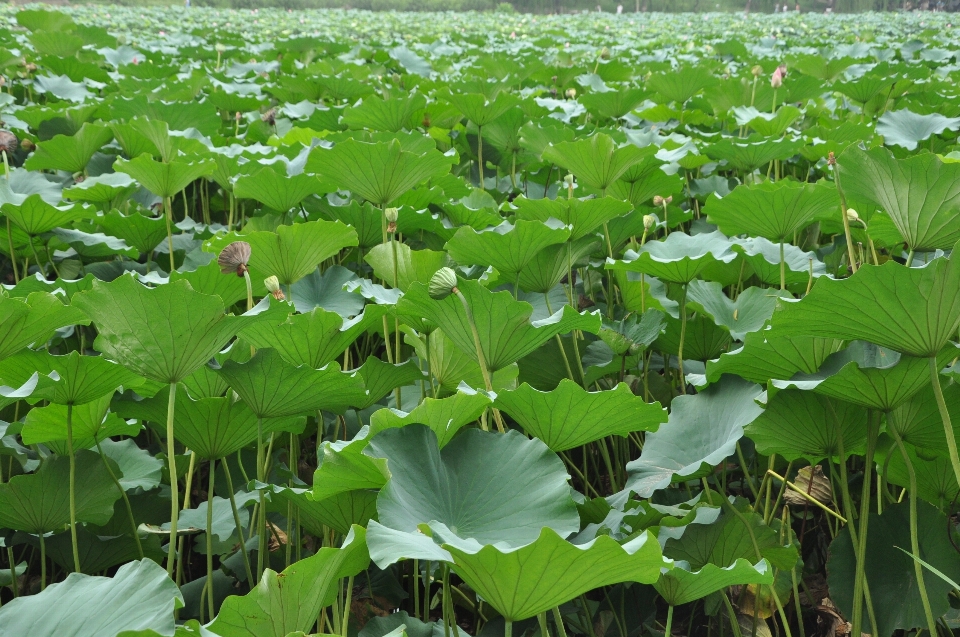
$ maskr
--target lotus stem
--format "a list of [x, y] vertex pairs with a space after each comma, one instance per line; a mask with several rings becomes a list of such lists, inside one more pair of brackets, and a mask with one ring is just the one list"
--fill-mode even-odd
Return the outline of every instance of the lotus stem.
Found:
[[206, 583], [208, 614], [211, 622], [215, 615], [214, 593], [213, 570], [213, 547], [212, 534], [215, 479], [215, 460], [211, 460], [209, 468], [209, 480], [206, 523], [206, 558], [207, 578]]
[[247, 298], [247, 310], [248, 312], [253, 309], [254, 305], [253, 299], [252, 284], [248, 269], [244, 267], [243, 275], [245, 282]]
[[172, 205], [170, 197], [164, 197], [163, 201], [164, 205], [169, 254], [170, 271], [171, 273], [175, 270], [174, 251], [172, 237]]
[[173, 576], [176, 557], [176, 543], [178, 526], [179, 502], [178, 479], [176, 469], [174, 426], [175, 403], [177, 387], [177, 382], [171, 382], [170, 385], [167, 409], [166, 432], [166, 441], [171, 487], [171, 517], [170, 538], [168, 546], [167, 571], [168, 576]]
[[779, 245], [780, 253], [780, 289], [781, 291], [785, 290], [786, 285], [785, 258], [785, 250], [784, 243], [782, 240]]
[[[899, 433], [891, 426], [890, 431], [893, 436], [907, 469], [909, 481], [909, 509], [911, 552], [915, 558], [920, 558], [917, 522], [917, 484], [915, 470]], [[918, 590], [931, 637], [937, 635], [936, 621], [933, 616], [925, 584], [922, 567], [919, 561], [913, 560], [915, 576], [917, 580]]]
[[8, 249], [10, 253], [10, 257], [15, 283], [19, 283], [19, 276], [16, 255], [14, 248], [11, 220], [9, 216], [7, 216], [6, 223], [8, 242]]
[[846, 523], [847, 519], [820, 502], [807, 493], [804, 489], [798, 486], [794, 483], [787, 480], [783, 477], [771, 470], [767, 470], [769, 475], [783, 482], [789, 488], [812, 504], [820, 508], [827, 513], [837, 519], [842, 523]]
[[75, 572], [80, 573], [81, 571], [79, 556], [76, 523], [76, 463], [73, 436], [73, 428], [72, 424], [73, 412], [73, 404], [68, 402], [67, 407], [66, 421], [67, 431], [67, 441], [69, 461], [69, 504], [71, 540], [73, 559]]
[[[879, 431], [879, 418], [874, 425], [873, 410], [868, 410], [868, 421], [867, 444], [861, 501], [860, 528], [860, 541], [859, 552], [861, 556], [866, 556], [869, 519], [870, 497], [870, 492], [876, 443]], [[861, 595], [866, 595], [865, 559], [857, 562], [854, 596], [855, 603], [860, 603]], [[872, 604], [868, 601], [868, 614], [876, 635], [876, 624], [872, 609]]]
[[681, 329], [678, 350], [678, 363], [680, 379], [680, 388], [681, 394], [686, 394], [686, 384], [683, 363], [684, 344], [687, 320], [686, 311], [686, 305], [687, 289], [684, 284], [679, 306], [681, 325]]
[[839, 195], [841, 206], [841, 214], [845, 235], [847, 245], [848, 257], [852, 273], [856, 273], [857, 269], [857, 263], [851, 234], [850, 223], [847, 214], [847, 207], [845, 195], [841, 185], [840, 174], [836, 162], [831, 153], [832, 164], [835, 184]]
[[931, 378], [931, 385], [933, 389], [943, 424], [950, 459], [956, 480], [960, 483], [960, 457], [958, 454], [957, 445], [951, 421], [951, 417], [944, 398], [939, 378], [939, 366], [935, 356], [929, 357], [929, 366]]
[[348, 579], [345, 602], [343, 610], [343, 618], [341, 624], [341, 633], [342, 637], [347, 637], [348, 633], [349, 619], [350, 614], [351, 602], [355, 576], [351, 575]]
[[419, 566], [419, 559], [414, 558], [412, 562], [413, 605], [413, 616], [415, 619], [419, 619], [420, 605], [420, 583], [419, 579], [420, 575]]
[[[45, 591], [47, 577], [46, 576], [47, 565], [46, 562], [45, 534], [41, 531], [39, 535], [40, 549], [41, 572], [40, 583], [40, 590]], [[78, 567], [76, 572], [80, 572]]]
[[425, 567], [424, 590], [423, 611], [423, 616], [424, 620], [429, 619], [430, 582], [432, 575], [432, 564], [430, 560], [427, 559]]
[[[479, 334], [472, 311], [468, 302], [460, 290], [455, 288], [453, 292], [460, 301], [465, 311], [472, 333], [479, 365], [481, 369], [486, 390], [492, 392], [493, 388], [490, 374], [481, 345]], [[493, 408], [493, 414], [500, 434], [505, 432], [505, 427], [498, 409]]]
[[[512, 637], [512, 626], [513, 622], [505, 619], [504, 630], [504, 637]], [[445, 637], [449, 637], [449, 635], [445, 635]]]
[[256, 581], [253, 576], [252, 570], [243, 535], [243, 529], [235, 497], [235, 492], [229, 467], [229, 463], [225, 458], [221, 464], [223, 468], [227, 482], [230, 501], [240, 546], [240, 550], [242, 555], [248, 583], [249, 587], [252, 589]]
[[478, 153], [479, 185], [481, 190], [485, 190], [484, 177], [483, 145], [482, 138], [482, 126], [478, 125]]
[[118, 490], [124, 502], [131, 528], [132, 533], [136, 543], [139, 556], [140, 559], [144, 559], [144, 555], [135, 520], [130, 502], [126, 493], [107, 460], [102, 449], [100, 441], [96, 440], [96, 445], [104, 465]]
[[16, 567], [16, 563], [14, 559], [13, 551], [12, 547], [8, 546], [7, 545], [6, 550], [9, 567], [11, 578], [13, 595], [15, 599], [19, 596], [19, 586], [17, 580]]
[[674, 605], [670, 604], [668, 607], [666, 622], [664, 632], [665, 637], [671, 637], [672, 626], [674, 609]]
[[[257, 531], [258, 541], [257, 572], [257, 582], [262, 577], [264, 569], [265, 555], [267, 549], [266, 532], [265, 497], [262, 489], [258, 489]], [[259, 482], [264, 483], [265, 477], [263, 427], [263, 418], [258, 416], [257, 427], [257, 444], [256, 477]]]
[[560, 612], [559, 607], [554, 607], [552, 610], [553, 615], [555, 624], [557, 626], [557, 630], [559, 637], [567, 637], [567, 635], [563, 622], [562, 616]]

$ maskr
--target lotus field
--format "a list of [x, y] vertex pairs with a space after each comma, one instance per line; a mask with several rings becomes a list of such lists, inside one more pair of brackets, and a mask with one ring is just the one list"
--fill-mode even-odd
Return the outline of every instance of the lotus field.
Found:
[[960, 252], [960, 39], [947, 14], [753, 15], [590, 14], [545, 16], [91, 7], [0, 11], [0, 120], [0, 635], [12, 637], [403, 637], [538, 637], [950, 635], [960, 626], [960, 501]]

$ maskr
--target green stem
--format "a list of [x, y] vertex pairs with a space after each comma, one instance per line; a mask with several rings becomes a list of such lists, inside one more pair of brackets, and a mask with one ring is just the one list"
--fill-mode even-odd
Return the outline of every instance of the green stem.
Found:
[[935, 356], [929, 357], [929, 366], [931, 379], [931, 383], [935, 396], [944, 428], [949, 455], [951, 463], [956, 479], [960, 484], [960, 456], [958, 456], [957, 444], [950, 416], [943, 394], [939, 378], [939, 367]]
[[248, 312], [253, 309], [254, 305], [253, 299], [252, 284], [248, 269], [247, 271], [245, 268], [243, 274], [245, 282], [247, 298], [247, 310]]
[[840, 198], [841, 208], [841, 214], [845, 235], [847, 245], [848, 257], [850, 263], [851, 271], [856, 274], [857, 268], [857, 263], [851, 235], [850, 223], [847, 214], [847, 208], [845, 195], [843, 190], [841, 184], [838, 166], [834, 162], [833, 169], [835, 184]]
[[230, 502], [239, 540], [240, 550], [242, 554], [249, 587], [252, 589], [255, 581], [252, 572], [252, 570], [245, 544], [243, 534], [243, 529], [235, 497], [235, 493], [228, 462], [225, 458], [221, 465], [224, 470], [228, 488]]
[[484, 177], [483, 145], [482, 138], [482, 127], [478, 125], [478, 153], [479, 185], [481, 190], [485, 190]]
[[784, 243], [785, 242], [781, 241], [779, 246], [780, 250], [780, 290], [785, 290], [785, 252]]
[[72, 418], [73, 416], [73, 404], [68, 402], [67, 407], [66, 421], [67, 431], [67, 440], [69, 460], [69, 504], [71, 541], [75, 573], [81, 573], [79, 556], [76, 523], [76, 463], [73, 436]]
[[354, 584], [354, 576], [352, 574], [348, 579], [345, 603], [343, 610], [343, 618], [341, 624], [341, 633], [342, 637], [347, 637], [348, 633], [349, 620], [352, 596]]
[[673, 619], [674, 605], [670, 604], [668, 607], [666, 622], [664, 632], [665, 637], [671, 637], [672, 625]]
[[413, 597], [414, 601], [413, 606], [413, 617], [419, 620], [420, 602], [419, 560], [414, 558], [412, 562], [413, 578]]
[[[481, 345], [479, 334], [472, 311], [465, 297], [458, 289], [454, 289], [454, 293], [460, 301], [465, 311], [472, 333], [479, 365], [481, 370], [486, 390], [489, 392], [493, 391], [492, 383], [490, 374]], [[493, 408], [493, 413], [497, 424], [498, 430], [502, 433], [506, 432], [499, 409]]]
[[6, 226], [8, 238], [8, 248], [10, 255], [15, 283], [19, 282], [19, 276], [16, 255], [14, 248], [11, 221], [8, 215], [6, 221]]
[[681, 327], [678, 350], [678, 363], [680, 378], [680, 386], [681, 394], [686, 394], [686, 384], [683, 363], [684, 344], [687, 320], [686, 311], [686, 303], [687, 289], [684, 284], [679, 307], [681, 323]]
[[[41, 573], [40, 590], [45, 591], [47, 577], [46, 576], [47, 565], [46, 561], [45, 535], [42, 531], [39, 535], [40, 548], [41, 554]], [[78, 567], [76, 572], [80, 572]]]
[[168, 197], [164, 197], [164, 204], [166, 223], [166, 229], [168, 242], [170, 269], [170, 273], [175, 271], [174, 251], [172, 237], [172, 216], [173, 216], [171, 199]]
[[[265, 555], [267, 548], [265, 503], [265, 498], [262, 488], [258, 492], [257, 531], [258, 540], [257, 575], [257, 582], [262, 577], [264, 569]], [[265, 483], [264, 469], [264, 451], [263, 428], [262, 418], [258, 416], [257, 433], [257, 462], [256, 466], [257, 480], [262, 483]]]
[[547, 624], [546, 617], [546, 612], [541, 612], [537, 616], [538, 623], [542, 637], [551, 637], [549, 631]]
[[171, 488], [171, 517], [170, 538], [168, 547], [167, 568], [168, 575], [173, 576], [175, 563], [179, 510], [179, 500], [178, 481], [176, 469], [174, 426], [175, 401], [177, 388], [177, 383], [173, 381], [170, 385], [167, 410], [166, 433], [166, 440]]
[[513, 622], [505, 619], [504, 630], [504, 637], [512, 637], [512, 626]]
[[13, 595], [15, 598], [19, 597], [19, 588], [16, 571], [16, 563], [15, 561], [12, 547], [7, 546], [6, 549], [11, 578]]
[[563, 622], [562, 616], [560, 612], [559, 607], [554, 607], [552, 610], [553, 615], [555, 624], [557, 626], [557, 630], [559, 637], [567, 637], [567, 635]]
[[206, 558], [207, 578], [206, 582], [208, 613], [211, 622], [215, 615], [213, 575], [213, 548], [212, 533], [215, 478], [215, 460], [211, 460], [209, 468], [209, 481], [206, 524]]
[[111, 468], [103, 451], [99, 439], [96, 443], [97, 448], [105, 467], [119, 492], [124, 502], [131, 528], [132, 533], [136, 543], [140, 560], [144, 559], [144, 555], [131, 505], [128, 497], [112, 468]]
[[[916, 557], [920, 557], [917, 522], [917, 484], [915, 471], [901, 437], [895, 427], [891, 427], [890, 432], [893, 436], [907, 469], [909, 481], [909, 510], [911, 549], [912, 554]], [[927, 623], [932, 637], [937, 635], [936, 622], [933, 616], [925, 584], [922, 566], [917, 560], [913, 560], [918, 589]]]

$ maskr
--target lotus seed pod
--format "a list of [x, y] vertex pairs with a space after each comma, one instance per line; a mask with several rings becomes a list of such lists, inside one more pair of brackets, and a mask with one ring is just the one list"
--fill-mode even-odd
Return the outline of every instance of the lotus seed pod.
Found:
[[24, 151], [32, 152], [36, 147], [35, 143], [31, 140], [26, 138], [20, 141], [20, 146]]
[[575, 88], [570, 88], [566, 90], [565, 94], [568, 99], [573, 99], [577, 96], [577, 92]]
[[267, 290], [276, 300], [281, 301], [285, 300], [285, 296], [282, 290], [277, 276], [271, 276], [264, 279], [264, 284]]
[[241, 241], [237, 241], [230, 244], [223, 249], [218, 258], [218, 264], [223, 274], [229, 274], [234, 273], [242, 277], [248, 270], [247, 266], [251, 253], [251, 247], [249, 243]]
[[574, 183], [574, 176], [572, 173], [568, 173], [568, 174], [564, 176], [564, 182], [566, 187], [572, 187]]
[[447, 267], [443, 267], [434, 274], [429, 281], [428, 290], [430, 297], [436, 300], [441, 300], [445, 298], [455, 291], [457, 284], [457, 276], [453, 269]]
[[388, 223], [395, 223], [398, 219], [398, 210], [396, 207], [384, 208], [384, 215]]
[[[819, 502], [828, 505], [832, 503], [833, 497], [830, 481], [825, 476], [822, 469], [818, 464], [812, 467], [808, 466], [800, 469], [794, 483], [802, 492], [809, 495]], [[787, 489], [784, 493], [784, 498], [788, 505], [799, 506], [809, 505], [808, 501], [792, 489]]]
[[215, 48], [216, 52], [221, 53], [225, 52], [227, 49], [227, 47], [221, 43], [216, 43]]
[[856, 210], [852, 209], [853, 208], [848, 208], [846, 212], [847, 220], [852, 223], [860, 222], [860, 218]]
[[19, 141], [15, 134], [9, 131], [4, 130], [0, 130], [0, 151], [4, 151], [8, 154], [10, 154], [17, 150], [19, 145]]
[[751, 72], [754, 77], [759, 77], [762, 73], [763, 69], [760, 65], [756, 65], [752, 67]]
[[657, 218], [653, 215], [648, 214], [643, 216], [643, 222], [644, 230], [647, 231], [651, 230], [657, 223]]
[[653, 197], [653, 202], [654, 206], [661, 207], [664, 203], [664, 199], [661, 195], [657, 195]]

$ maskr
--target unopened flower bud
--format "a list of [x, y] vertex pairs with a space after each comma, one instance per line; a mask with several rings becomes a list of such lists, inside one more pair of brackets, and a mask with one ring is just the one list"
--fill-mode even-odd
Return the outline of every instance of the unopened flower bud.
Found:
[[235, 114], [235, 120], [236, 122], [240, 122], [241, 118], [241, 114], [238, 110]]
[[649, 231], [655, 226], [657, 222], [657, 218], [653, 215], [648, 214], [643, 216], [643, 224], [645, 231]]
[[443, 267], [436, 272], [431, 278], [428, 285], [428, 291], [431, 298], [438, 300], [442, 300], [457, 290], [457, 276], [453, 269], [447, 267]]
[[778, 69], [774, 71], [774, 72], [771, 78], [771, 87], [778, 90], [782, 85], [782, 77]]
[[224, 44], [220, 43], [216, 43], [215, 48], [216, 52], [221, 53], [226, 52], [227, 48]]
[[384, 209], [384, 216], [387, 223], [386, 231], [390, 234], [395, 233], [397, 228], [398, 209], [394, 207]]
[[280, 286], [277, 276], [271, 276], [264, 279], [264, 284], [267, 290], [277, 301], [281, 301], [285, 300], [285, 296]]
[[855, 223], [860, 221], [860, 218], [856, 210], [851, 208], [846, 209], [846, 215], [848, 222]]
[[670, 195], [663, 200], [664, 202], [664, 204], [668, 205], [672, 203], [673, 199], [672, 195]]
[[610, 52], [608, 48], [607, 47], [603, 47], [600, 54], [600, 58], [606, 60], [610, 58]]
[[36, 147], [35, 143], [29, 139], [25, 138], [20, 141], [20, 147], [24, 150], [28, 152], [32, 152]]
[[664, 199], [661, 195], [657, 195], [653, 197], [653, 202], [654, 206], [661, 207], [664, 203]]
[[568, 99], [572, 99], [576, 98], [577, 92], [575, 88], [570, 88], [566, 90], [565, 95]]
[[248, 270], [247, 266], [251, 253], [251, 247], [249, 243], [241, 241], [237, 241], [230, 244], [223, 249], [218, 258], [218, 264], [223, 274], [229, 274], [234, 273], [238, 276], [242, 277]]
[[564, 183], [568, 188], [573, 186], [574, 182], [574, 176], [572, 173], [568, 173], [568, 174], [564, 176]]
[[760, 65], [756, 65], [752, 67], [751, 72], [754, 77], [759, 77], [762, 73], [763, 69]]

